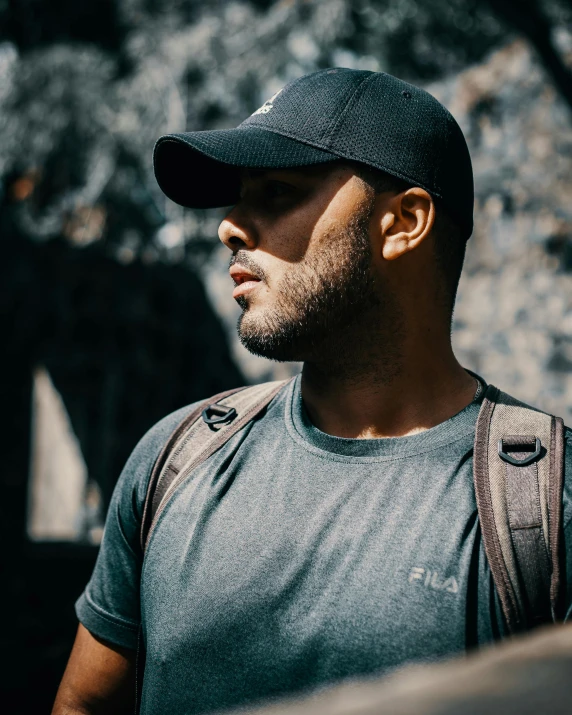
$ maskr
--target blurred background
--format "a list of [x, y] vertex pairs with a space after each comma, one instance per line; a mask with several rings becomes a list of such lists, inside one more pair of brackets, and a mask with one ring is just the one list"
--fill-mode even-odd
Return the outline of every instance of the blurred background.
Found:
[[133, 0], [0, 0], [0, 292], [1, 348], [0, 591], [3, 712], [48, 712], [77, 628], [72, 607], [92, 569], [111, 492], [125, 460], [143, 433], [167, 412], [229, 387], [292, 375], [300, 366], [272, 363], [250, 356], [237, 341], [227, 253], [216, 240], [220, 212], [183, 210], [163, 197], [152, 176], [152, 146], [161, 133], [235, 126], [290, 79], [319, 68], [337, 66], [386, 71], [427, 88], [451, 110], [465, 132], [473, 158], [476, 184], [476, 228], [469, 249], [454, 322], [454, 342], [462, 363], [518, 397], [572, 420], [572, 3], [567, 0]]

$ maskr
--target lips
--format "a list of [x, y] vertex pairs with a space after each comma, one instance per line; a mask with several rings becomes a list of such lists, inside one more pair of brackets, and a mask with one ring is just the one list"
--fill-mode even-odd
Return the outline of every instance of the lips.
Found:
[[233, 298], [236, 298], [245, 294], [255, 288], [261, 283], [261, 279], [243, 267], [235, 263], [230, 269], [229, 272], [235, 283], [235, 288], [233, 292]]
[[236, 285], [240, 285], [243, 283], [251, 281], [260, 281], [260, 278], [248, 270], [238, 264], [234, 264], [230, 269], [229, 272]]
[[249, 274], [239, 274], [233, 277], [236, 285], [240, 285], [243, 283], [252, 281], [257, 282], [261, 280]]

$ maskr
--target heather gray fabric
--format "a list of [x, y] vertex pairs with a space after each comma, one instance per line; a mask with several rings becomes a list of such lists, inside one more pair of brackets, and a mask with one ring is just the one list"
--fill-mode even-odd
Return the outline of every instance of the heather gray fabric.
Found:
[[[79, 620], [97, 636], [123, 646], [135, 647], [140, 614], [148, 652], [141, 713], [167, 712], [186, 715], [229, 708], [351, 677], [387, 671], [407, 662], [431, 661], [498, 638], [505, 633], [481, 541], [472, 478], [472, 448], [479, 403], [474, 402], [451, 419], [420, 434], [396, 439], [362, 440], [335, 438], [314, 428], [303, 408], [298, 377], [273, 401], [264, 417], [247, 427], [195, 471], [193, 478], [180, 487], [159, 519], [143, 563], [138, 539], [142, 506], [152, 465], [165, 440], [192, 405], [162, 420], [139, 443], [121, 475], [108, 515], [104, 539], [94, 574], [76, 607]], [[564, 503], [565, 545], [568, 556], [568, 607], [572, 599], [572, 434], [567, 430], [567, 468]]]

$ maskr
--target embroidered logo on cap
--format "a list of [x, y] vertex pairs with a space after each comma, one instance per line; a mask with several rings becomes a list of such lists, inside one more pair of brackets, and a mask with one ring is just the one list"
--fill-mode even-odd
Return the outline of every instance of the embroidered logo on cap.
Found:
[[276, 98], [282, 91], [282, 88], [277, 92], [258, 109], [254, 112], [252, 116], [259, 114], [266, 114], [273, 109], [273, 103]]

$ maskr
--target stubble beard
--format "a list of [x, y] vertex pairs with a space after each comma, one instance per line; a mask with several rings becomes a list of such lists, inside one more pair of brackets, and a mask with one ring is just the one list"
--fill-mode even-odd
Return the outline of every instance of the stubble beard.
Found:
[[[369, 227], [373, 206], [373, 199], [362, 204], [347, 226], [333, 230], [321, 244], [328, 247], [291, 268], [281, 281], [274, 304], [270, 308], [250, 313], [247, 297], [239, 297], [237, 301], [243, 310], [238, 322], [238, 333], [241, 343], [252, 353], [278, 362], [291, 361], [327, 363], [332, 371], [358, 368], [356, 357], [356, 338], [360, 340], [359, 351], [367, 350], [368, 344], [382, 337], [379, 331], [379, 316], [383, 312], [387, 324], [388, 310], [392, 301], [381, 295], [373, 276]], [[237, 261], [243, 262], [237, 254]]]

